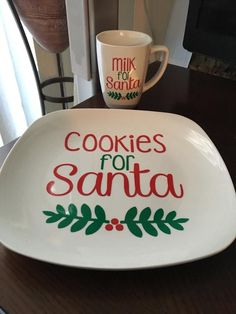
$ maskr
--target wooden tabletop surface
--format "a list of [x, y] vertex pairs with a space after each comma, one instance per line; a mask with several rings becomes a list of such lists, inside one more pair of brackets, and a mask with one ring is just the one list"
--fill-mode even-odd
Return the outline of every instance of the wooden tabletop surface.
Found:
[[[131, 314], [135, 313], [180, 314], [236, 314], [236, 241], [224, 251], [212, 257], [190, 263], [169, 267], [145, 270], [131, 271], [105, 271], [85, 270], [54, 265], [34, 260], [17, 254], [8, 250], [0, 244], [0, 306], [9, 314], [44, 314], [103, 313], [126, 313]], [[137, 109], [176, 113], [187, 117], [195, 121], [205, 130], [217, 147], [225, 162], [235, 186], [236, 184], [236, 82], [203, 74], [178, 67], [169, 65], [164, 77], [156, 86], [143, 95]], [[99, 108], [106, 107], [100, 93], [94, 97], [76, 106], [82, 108]], [[0, 165], [10, 149], [11, 144], [0, 148]]]

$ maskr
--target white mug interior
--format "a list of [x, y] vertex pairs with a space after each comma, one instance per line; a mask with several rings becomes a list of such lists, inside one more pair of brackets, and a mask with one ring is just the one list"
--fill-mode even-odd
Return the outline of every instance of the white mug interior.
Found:
[[152, 38], [148, 35], [144, 33], [134, 31], [120, 30], [112, 30], [110, 31], [105, 31], [97, 35], [97, 40], [104, 44], [105, 45], [125, 47], [135, 46], [134, 47], [150, 45], [152, 42]]

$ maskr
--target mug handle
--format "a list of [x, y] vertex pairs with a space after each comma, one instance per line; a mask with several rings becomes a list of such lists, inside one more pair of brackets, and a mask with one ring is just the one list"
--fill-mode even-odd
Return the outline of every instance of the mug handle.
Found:
[[150, 55], [157, 52], [163, 52], [164, 54], [163, 60], [162, 61], [158, 69], [158, 70], [154, 76], [144, 84], [143, 91], [143, 93], [150, 89], [152, 87], [160, 80], [166, 69], [168, 62], [169, 55], [169, 51], [167, 47], [165, 46], [159, 45], [155, 45], [151, 47], [151, 51]]

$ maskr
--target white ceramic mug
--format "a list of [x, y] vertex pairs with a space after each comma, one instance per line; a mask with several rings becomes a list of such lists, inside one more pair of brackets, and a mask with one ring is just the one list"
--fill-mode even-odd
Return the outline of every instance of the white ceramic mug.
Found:
[[[167, 47], [158, 45], [152, 45], [152, 40], [150, 36], [144, 33], [126, 30], [110, 30], [98, 34], [96, 37], [97, 57], [100, 81], [101, 86], [104, 99], [108, 107], [113, 108], [134, 108], [138, 103], [142, 94], [155, 85], [160, 79], [164, 73], [168, 63], [169, 52]], [[150, 56], [157, 52], [163, 52], [163, 59], [156, 73], [149, 81], [145, 82]]]

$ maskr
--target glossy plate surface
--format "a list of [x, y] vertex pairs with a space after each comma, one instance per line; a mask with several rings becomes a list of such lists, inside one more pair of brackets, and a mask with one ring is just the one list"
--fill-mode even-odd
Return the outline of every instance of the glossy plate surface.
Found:
[[236, 206], [235, 193], [230, 176], [220, 155], [212, 142], [206, 134], [195, 122], [178, 115], [166, 113], [125, 110], [81, 109], [60, 111], [49, 114], [35, 122], [25, 133], [16, 144], [3, 165], [0, 175], [0, 241], [7, 247], [21, 254], [41, 260], [58, 264], [79, 267], [107, 269], [128, 269], [163, 266], [186, 262], [209, 256], [222, 251], [235, 239], [236, 229]]

